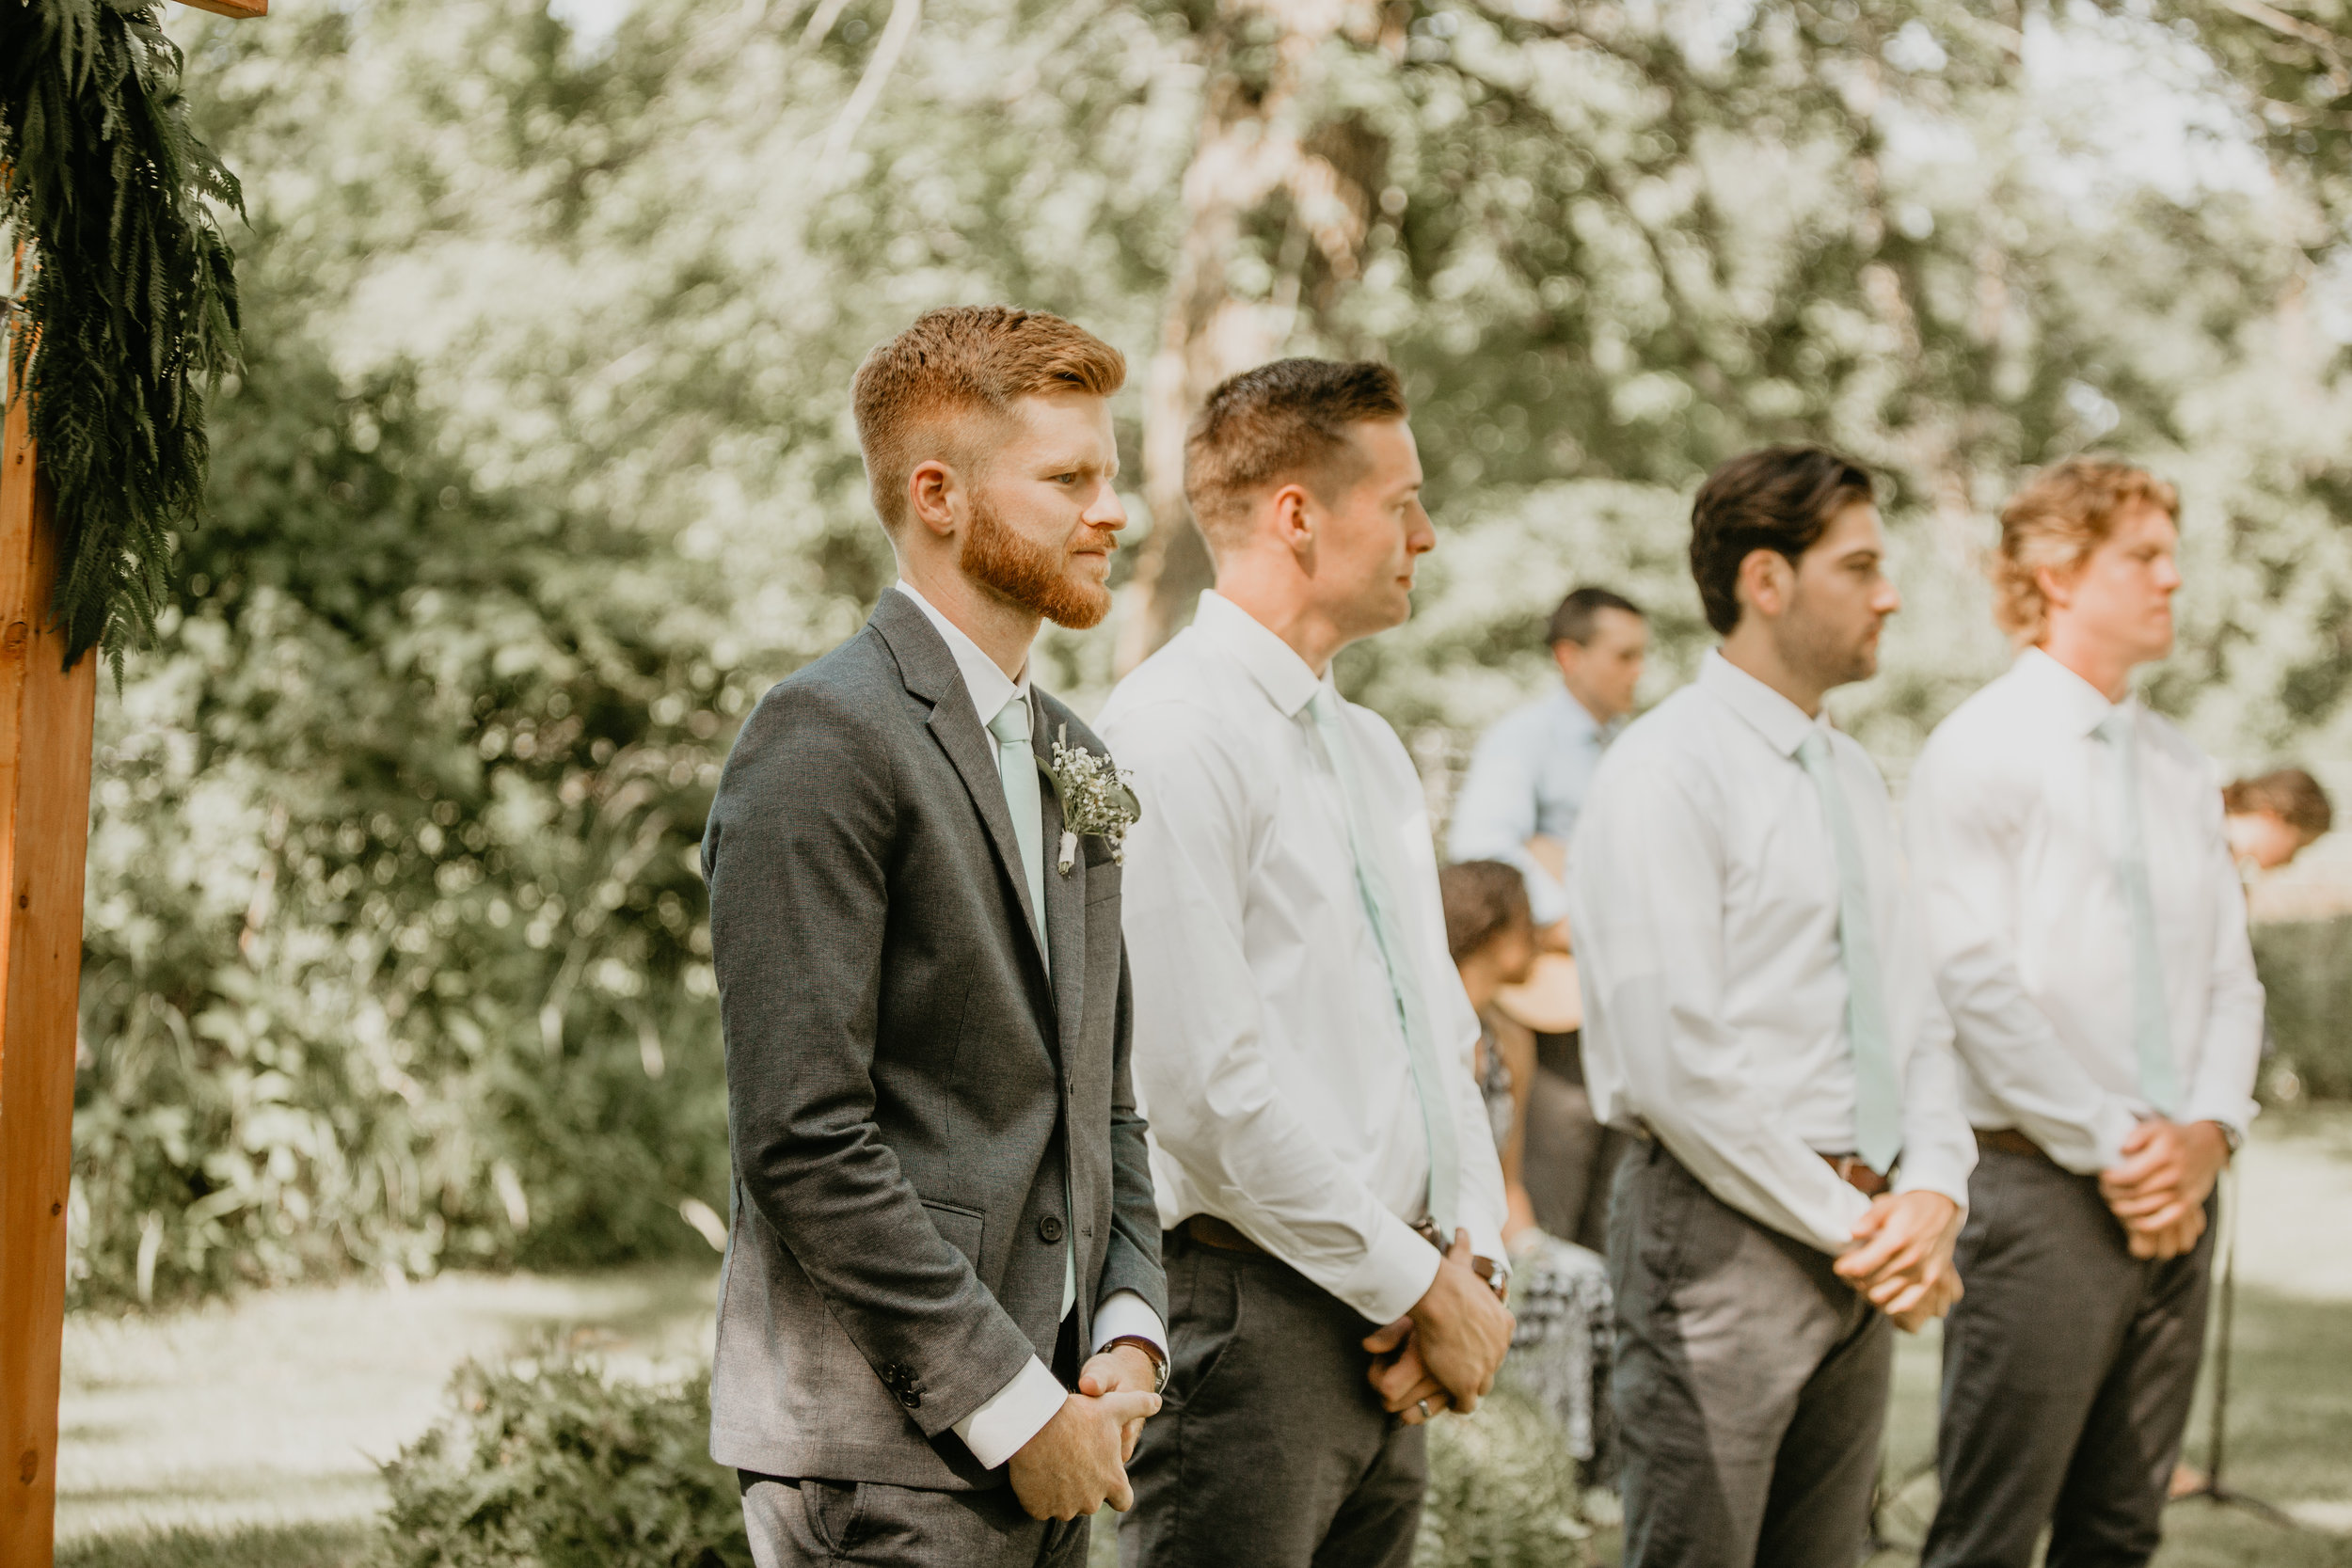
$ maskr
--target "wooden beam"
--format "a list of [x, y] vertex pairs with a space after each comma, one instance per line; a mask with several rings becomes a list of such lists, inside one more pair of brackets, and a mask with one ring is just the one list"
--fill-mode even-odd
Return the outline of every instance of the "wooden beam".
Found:
[[58, 547], [53, 497], [37, 471], [24, 397], [11, 398], [0, 437], [0, 1563], [9, 1568], [44, 1568], [53, 1561], [56, 1468], [84, 893], [97, 657], [88, 654], [66, 671], [63, 640], [47, 614]]
[[268, 8], [268, 0], [181, 0], [183, 4], [215, 14], [234, 19], [251, 19], [266, 16]]

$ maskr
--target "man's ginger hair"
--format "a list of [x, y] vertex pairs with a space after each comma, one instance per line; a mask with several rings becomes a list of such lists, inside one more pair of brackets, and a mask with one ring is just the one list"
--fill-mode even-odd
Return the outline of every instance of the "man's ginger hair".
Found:
[[1996, 624], [2021, 647], [2038, 642], [2047, 630], [2049, 608], [2037, 576], [2044, 567], [2063, 573], [2080, 565], [2108, 537], [2124, 513], [2150, 505], [2178, 521], [2178, 493], [2173, 485], [2138, 467], [2106, 457], [2076, 456], [2047, 468], [2011, 498], [2000, 515], [2000, 542], [1991, 562]]
[[853, 411], [874, 505], [886, 529], [895, 533], [907, 517], [909, 477], [921, 463], [937, 459], [963, 468], [972, 465], [991, 420], [1001, 420], [1016, 399], [1034, 394], [1071, 390], [1106, 399], [1121, 388], [1126, 364], [1120, 351], [1062, 317], [1004, 306], [962, 306], [928, 310], [904, 331], [871, 351], [858, 369], [852, 385]]

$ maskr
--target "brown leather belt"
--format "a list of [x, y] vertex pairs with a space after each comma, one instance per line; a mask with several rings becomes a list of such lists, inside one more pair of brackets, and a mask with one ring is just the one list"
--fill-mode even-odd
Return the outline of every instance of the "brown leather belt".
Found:
[[2005, 1129], [1975, 1129], [1975, 1137], [1980, 1150], [1992, 1150], [2048, 1161], [2049, 1157], [2046, 1151], [2018, 1130]]
[[1267, 1255], [1264, 1249], [1231, 1224], [1214, 1216], [1203, 1213], [1191, 1216], [1179, 1227], [1196, 1243], [1214, 1248], [1261, 1256]]
[[1820, 1157], [1841, 1180], [1866, 1196], [1874, 1198], [1887, 1192], [1891, 1184], [1888, 1177], [1871, 1168], [1855, 1154], [1835, 1155], [1821, 1152]]
[[[1265, 1249], [1230, 1223], [1212, 1215], [1201, 1213], [1191, 1216], [1181, 1224], [1180, 1229], [1197, 1243], [1217, 1249], [1259, 1256], [1273, 1256]], [[1495, 1265], [1492, 1260], [1483, 1257], [1473, 1258], [1473, 1271], [1483, 1279], [1492, 1279]], [[1424, 1222], [1415, 1227], [1416, 1232], [1434, 1246], [1438, 1246], [1435, 1228]]]

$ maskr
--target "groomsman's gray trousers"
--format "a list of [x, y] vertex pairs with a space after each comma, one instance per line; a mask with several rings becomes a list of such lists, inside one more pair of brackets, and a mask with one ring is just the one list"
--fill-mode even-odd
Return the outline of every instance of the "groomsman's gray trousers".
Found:
[[2162, 1263], [2130, 1258], [2123, 1230], [2100, 1196], [2096, 1177], [2068, 1172], [2043, 1157], [1982, 1146], [1970, 1183], [1971, 1210], [1955, 1252], [1965, 1292], [1946, 1324], [1938, 1465], [1944, 1495], [1922, 1554], [1926, 1568], [2028, 1568], [2043, 1525], [2051, 1526], [2047, 1568], [2126, 1568], [2148, 1561], [2159, 1544], [2161, 1513], [2190, 1409], [2202, 1345], [2214, 1234], [2211, 1224], [2193, 1252]]
[[1147, 1422], [1128, 1472], [1137, 1501], [1120, 1528], [1121, 1568], [1406, 1568], [1411, 1560], [1427, 1481], [1425, 1429], [1400, 1425], [1387, 1414], [1367, 1378], [1371, 1358], [1360, 1343], [1376, 1326], [1276, 1259], [1204, 1245], [1182, 1230], [1163, 1233], [1170, 1307], [1171, 1370], [1162, 1413]]
[[1009, 1484], [976, 1491], [922, 1490], [879, 1484], [799, 1481], [738, 1472], [754, 1560], [761, 1568], [816, 1568], [819, 1565], [854, 1564], [869, 1568], [1084, 1568], [1088, 1556], [1090, 1520], [1040, 1521], [1027, 1516]]
[[1891, 1375], [1893, 1324], [1833, 1272], [1829, 1255], [1761, 1225], [1716, 1198], [1661, 1143], [1639, 1143], [1619, 1165], [1612, 1208], [1608, 1253], [1618, 1318], [1613, 1392], [1624, 1453], [1625, 1568], [1854, 1568], [1867, 1534]]

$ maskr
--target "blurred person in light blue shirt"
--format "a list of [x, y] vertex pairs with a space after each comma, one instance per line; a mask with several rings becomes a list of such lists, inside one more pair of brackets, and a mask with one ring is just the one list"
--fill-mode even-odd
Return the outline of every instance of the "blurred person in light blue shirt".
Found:
[[1564, 688], [1504, 717], [1481, 737], [1452, 814], [1447, 852], [1453, 861], [1499, 860], [1518, 867], [1526, 880], [1533, 913], [1549, 946], [1565, 948], [1566, 906], [1562, 860], [1603, 751], [1629, 715], [1647, 650], [1648, 629], [1643, 611], [1627, 598], [1602, 587], [1585, 586], [1567, 594], [1549, 620], [1548, 639]]

